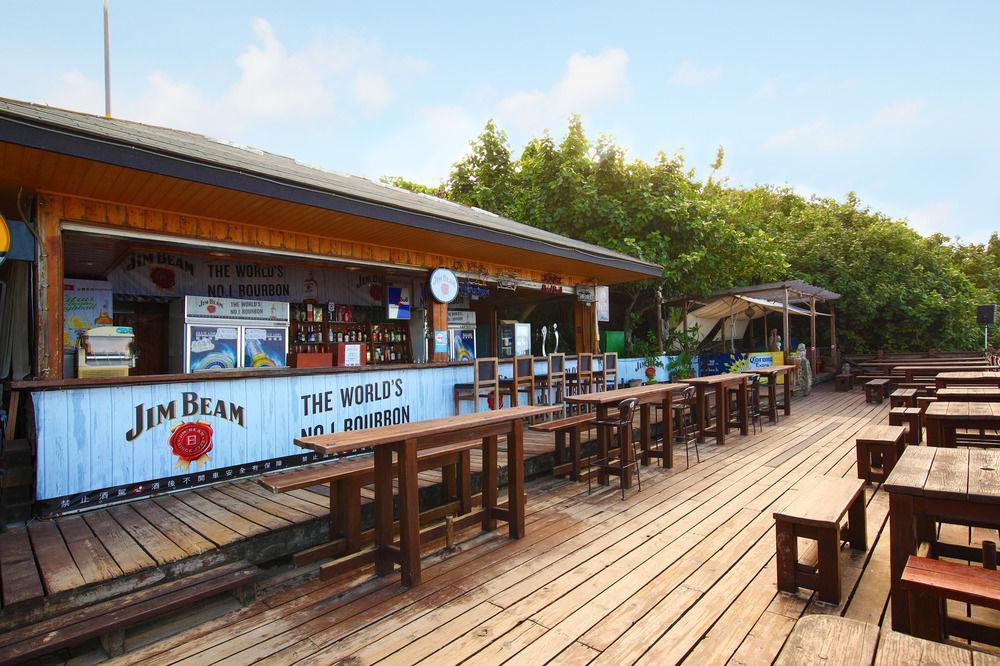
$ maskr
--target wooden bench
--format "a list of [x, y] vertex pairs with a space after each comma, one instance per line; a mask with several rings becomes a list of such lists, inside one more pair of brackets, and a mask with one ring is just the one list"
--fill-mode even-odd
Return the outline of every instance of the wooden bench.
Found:
[[905, 439], [908, 446], [917, 446], [922, 440], [922, 426], [921, 411], [919, 407], [911, 406], [904, 406], [890, 408], [889, 419], [889, 425], [902, 426], [905, 428]]
[[915, 636], [934, 641], [942, 641], [949, 635], [1000, 646], [1000, 628], [973, 623], [967, 619], [948, 616], [946, 599], [1000, 611], [1000, 572], [980, 567], [911, 555], [908, 559], [900, 580], [902, 588], [909, 592], [908, 609], [911, 633]]
[[914, 388], [898, 388], [890, 394], [890, 407], [916, 407], [917, 390]]
[[835, 390], [838, 392], [850, 391], [853, 387], [853, 375], [846, 373], [836, 375], [835, 380]]
[[[597, 416], [596, 412], [591, 412], [529, 425], [530, 429], [541, 432], [550, 432], [555, 434], [555, 464], [552, 471], [554, 476], [562, 476], [569, 474], [571, 479], [575, 481], [581, 481], [581, 446], [580, 433], [595, 426]], [[568, 452], [569, 461], [565, 460]], [[567, 450], [567, 435], [569, 440]]]
[[868, 425], [858, 433], [856, 440], [856, 448], [858, 477], [868, 483], [875, 481], [884, 482], [893, 469], [896, 462], [902, 454], [905, 447], [905, 431], [903, 427], [898, 425]]
[[866, 402], [872, 403], [873, 402], [882, 403], [887, 394], [891, 381], [887, 378], [871, 379], [864, 384], [866, 398]]
[[[296, 566], [319, 559], [359, 552], [365, 540], [361, 528], [361, 488], [374, 483], [374, 459], [372, 454], [340, 460], [303, 469], [264, 476], [257, 481], [274, 494], [329, 484], [330, 510], [329, 542], [298, 553], [294, 559]], [[471, 449], [481, 447], [481, 441], [472, 441], [420, 450], [417, 457], [418, 472], [441, 468], [445, 496], [449, 503], [420, 515], [423, 520], [431, 520], [451, 512], [460, 515], [472, 511], [471, 476]], [[393, 463], [393, 473], [397, 473], [397, 464]]]
[[[783, 592], [797, 593], [799, 587], [815, 590], [821, 601], [839, 605], [841, 597], [841, 572], [839, 552], [841, 540], [841, 522], [846, 514], [849, 521], [845, 530], [851, 547], [856, 550], [867, 550], [864, 482], [856, 479], [823, 477], [808, 477], [801, 482], [799, 494], [782, 510], [775, 512], [777, 559], [777, 588]], [[800, 563], [798, 556], [798, 541], [799, 537], [816, 540], [818, 550], [818, 559], [815, 565]]]
[[258, 568], [242, 560], [154, 586], [23, 627], [0, 635], [0, 663], [13, 663], [35, 659], [56, 651], [81, 644], [98, 636], [110, 657], [118, 656], [124, 652], [124, 633], [127, 628], [158, 618], [173, 611], [196, 604], [204, 599], [232, 591], [243, 604], [249, 604], [254, 598], [255, 583], [261, 572]]

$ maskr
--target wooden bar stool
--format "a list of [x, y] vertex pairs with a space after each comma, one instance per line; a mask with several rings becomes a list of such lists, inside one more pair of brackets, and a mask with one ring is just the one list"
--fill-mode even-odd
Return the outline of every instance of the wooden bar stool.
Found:
[[618, 369], [618, 353], [606, 353], [602, 355], [602, 366], [600, 370], [594, 372], [595, 387], [599, 390], [613, 390], [617, 387]]
[[593, 358], [593, 354], [587, 353], [581, 353], [576, 356], [577, 362], [577, 369], [575, 375], [568, 376], [567, 380], [569, 384], [570, 394], [577, 395], [592, 392], [594, 385]]
[[509, 380], [501, 380], [501, 385], [509, 397], [511, 406], [518, 406], [520, 401], [519, 393], [527, 393], [529, 405], [535, 405], [536, 380], [534, 370], [534, 356], [518, 356], [513, 359], [513, 377]]
[[[686, 468], [690, 467], [689, 456], [690, 447], [693, 443], [696, 454], [696, 459], [700, 464], [700, 454], [698, 448], [698, 430], [695, 411], [695, 398], [696, 390], [694, 386], [686, 386], [672, 402], [672, 416], [677, 422], [673, 429], [675, 442], [685, 446]], [[665, 459], [661, 459], [662, 464]]]
[[500, 409], [502, 399], [500, 394], [498, 361], [496, 357], [475, 358], [474, 365], [474, 380], [472, 384], [463, 383], [454, 385], [453, 391], [455, 414], [459, 413], [460, 402], [473, 401], [473, 412], [479, 412], [479, 402], [481, 398], [486, 398], [488, 402], [492, 398], [494, 402], [492, 409]]
[[562, 404], [566, 393], [565, 355], [561, 353], [546, 356], [547, 370], [546, 374], [535, 378], [536, 386], [539, 390], [540, 404]]
[[632, 433], [632, 422], [638, 402], [635, 398], [629, 398], [622, 401], [619, 405], [617, 415], [607, 420], [596, 420], [597, 429], [609, 429], [608, 441], [615, 441], [610, 438], [615, 435], [617, 439], [617, 459], [609, 447], [608, 457], [593, 461], [592, 457], [588, 458], [588, 495], [591, 491], [591, 480], [595, 466], [600, 472], [613, 474], [619, 476], [622, 496], [625, 500], [626, 475], [630, 474], [634, 466], [638, 488], [641, 493], [640, 463]]

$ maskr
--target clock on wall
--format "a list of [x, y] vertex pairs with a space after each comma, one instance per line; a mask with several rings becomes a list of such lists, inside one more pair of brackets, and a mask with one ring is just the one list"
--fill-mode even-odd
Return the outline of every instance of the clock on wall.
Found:
[[431, 273], [429, 283], [431, 294], [436, 301], [447, 304], [455, 300], [459, 291], [457, 278], [453, 271], [444, 267], [436, 269]]

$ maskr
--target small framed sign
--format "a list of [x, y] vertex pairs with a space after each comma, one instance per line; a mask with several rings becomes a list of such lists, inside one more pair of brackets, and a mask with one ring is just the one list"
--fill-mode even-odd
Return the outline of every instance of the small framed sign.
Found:
[[593, 303], [597, 300], [595, 287], [593, 285], [583, 284], [577, 284], [575, 287], [578, 302], [587, 303]]

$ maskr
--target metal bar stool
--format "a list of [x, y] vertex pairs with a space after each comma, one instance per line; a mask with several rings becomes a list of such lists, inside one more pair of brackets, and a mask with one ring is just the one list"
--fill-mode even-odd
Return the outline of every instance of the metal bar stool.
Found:
[[[761, 432], [763, 428], [762, 413], [760, 407], [760, 384], [761, 376], [756, 374], [746, 374], [748, 389], [746, 393], [747, 399], [747, 413], [753, 428], [753, 434], [757, 434], [757, 424], [760, 423]], [[729, 388], [729, 415], [729, 423], [738, 425], [739, 415], [739, 389]]]
[[[624, 483], [626, 470], [634, 466], [638, 488], [641, 493], [640, 463], [635, 441], [632, 437], [632, 422], [638, 401], [633, 397], [622, 401], [618, 407], [618, 413], [616, 419], [600, 420], [596, 422], [597, 428], [608, 428], [613, 432], [609, 434], [609, 441], [612, 441], [611, 435], [616, 435], [618, 443], [617, 465], [612, 462], [613, 458], [609, 450], [608, 457], [594, 461], [592, 456], [588, 456], [588, 494], [592, 493], [592, 478], [595, 465], [599, 469], [619, 476], [623, 501], [625, 497], [625, 487]], [[626, 453], [628, 447], [631, 447], [631, 460], [626, 462], [627, 458]]]

